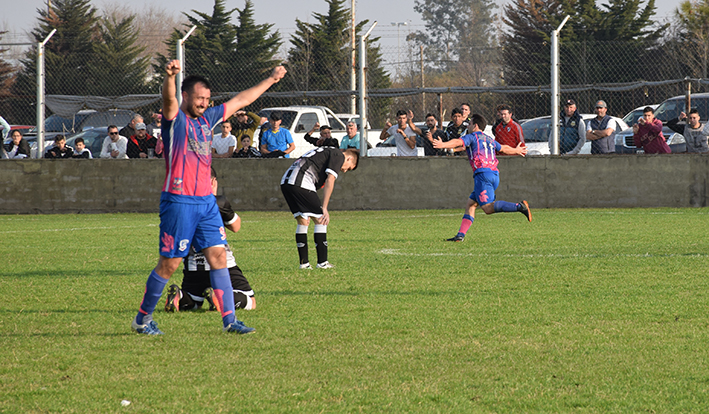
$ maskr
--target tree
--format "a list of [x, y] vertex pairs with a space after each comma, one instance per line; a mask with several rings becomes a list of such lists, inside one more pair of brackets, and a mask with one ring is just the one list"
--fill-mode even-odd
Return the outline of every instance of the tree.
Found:
[[685, 76], [708, 78], [709, 58], [709, 0], [702, 0], [694, 1], [684, 0], [675, 11], [675, 19], [678, 32], [675, 40], [677, 47], [680, 52], [676, 54], [677, 60], [683, 64], [687, 72]]
[[[15, 79], [15, 68], [3, 59], [0, 57], [0, 114], [4, 114], [6, 118], [10, 118], [11, 113], [10, 110], [12, 106], [9, 99], [13, 97], [12, 89]], [[4, 54], [8, 50], [0, 47], [0, 55]], [[0, 41], [6, 32], [4, 31], [0, 31]]]
[[90, 76], [90, 94], [101, 96], [117, 96], [131, 94], [146, 93], [149, 62], [149, 58], [141, 55], [144, 49], [135, 45], [139, 35], [132, 25], [135, 16], [130, 16], [123, 18], [119, 21], [115, 15], [101, 19], [100, 30], [101, 42], [94, 45], [95, 58], [89, 62]]
[[[288, 55], [289, 76], [283, 86], [296, 90], [314, 91], [325, 90], [333, 91], [340, 90], [350, 90], [350, 79], [351, 73], [350, 60], [351, 46], [349, 9], [344, 9], [344, 0], [324, 0], [328, 5], [328, 14], [313, 12], [315, 23], [308, 23], [296, 20], [297, 31], [291, 38], [291, 48]], [[367, 48], [368, 78], [368, 86], [373, 89], [388, 88], [391, 84], [389, 77], [381, 65], [381, 52], [376, 42], [378, 38], [369, 39]], [[331, 98], [326, 100], [325, 104], [335, 111], [350, 112], [349, 99], [339, 99]], [[355, 34], [359, 34], [369, 20], [364, 20], [355, 26]]]

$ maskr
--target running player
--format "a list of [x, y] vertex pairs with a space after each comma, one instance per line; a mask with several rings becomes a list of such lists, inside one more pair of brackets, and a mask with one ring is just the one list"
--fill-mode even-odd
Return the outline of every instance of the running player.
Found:
[[[183, 260], [183, 274], [182, 289], [176, 284], [169, 286], [165, 308], [167, 312], [195, 310], [202, 308], [205, 300], [209, 303], [209, 310], [216, 310], [209, 274], [210, 268], [203, 253], [195, 250], [191, 245], [189, 255]], [[249, 283], [236, 263], [235, 258], [230, 246], [226, 243], [227, 264], [233, 289], [235, 308], [239, 309], [252, 310], [256, 308], [254, 293]], [[227, 198], [222, 195], [217, 195], [218, 183], [215, 170], [211, 168], [212, 187], [223, 223], [226, 228], [234, 232], [239, 232], [241, 225], [241, 219], [233, 210]]]
[[438, 149], [445, 148], [453, 149], [464, 146], [471, 166], [474, 172], [474, 190], [470, 195], [459, 231], [456, 236], [445, 240], [455, 242], [463, 241], [466, 234], [474, 220], [476, 206], [481, 206], [483, 211], [487, 214], [493, 214], [499, 212], [520, 212], [526, 216], [528, 221], [532, 222], [532, 215], [527, 202], [514, 203], [503, 201], [495, 201], [495, 191], [499, 184], [499, 172], [497, 168], [498, 162], [495, 155], [496, 151], [504, 154], [526, 156], [527, 150], [521, 143], [514, 147], [502, 145], [482, 132], [486, 125], [486, 120], [481, 115], [473, 114], [468, 130], [468, 134], [463, 137], [444, 142], [439, 139], [434, 140], [433, 146]]
[[177, 59], [166, 64], [166, 73], [162, 91], [164, 119], [161, 126], [166, 164], [166, 175], [160, 202], [160, 257], [157, 265], [149, 275], [139, 312], [130, 325], [139, 334], [155, 335], [162, 334], [152, 316], [166, 283], [188, 253], [191, 244], [203, 252], [211, 268], [210, 275], [216, 306], [220, 309], [225, 332], [248, 333], [255, 331], [235, 318], [232, 288], [226, 261], [225, 243], [226, 235], [212, 191], [210, 175], [212, 148], [212, 127], [230, 117], [238, 110], [253, 102], [272, 85], [281, 80], [287, 71], [281, 66], [275, 68], [270, 76], [255, 86], [239, 93], [224, 104], [209, 108], [211, 94], [208, 80], [198, 76], [189, 76], [184, 79], [181, 92], [182, 104], [177, 101], [175, 78], [180, 71], [180, 64]]
[[[287, 203], [297, 222], [296, 233], [295, 237], [300, 261], [300, 269], [312, 269], [308, 257], [307, 234], [311, 216], [315, 222], [314, 237], [317, 255], [317, 268], [328, 269], [334, 267], [327, 259], [327, 226], [330, 220], [328, 207], [338, 173], [357, 169], [359, 151], [352, 149], [348, 149], [343, 152], [336, 148], [330, 147], [320, 147], [309, 151], [303, 155], [286, 171], [281, 181], [281, 189]], [[321, 203], [316, 190], [323, 187], [323, 202]]]

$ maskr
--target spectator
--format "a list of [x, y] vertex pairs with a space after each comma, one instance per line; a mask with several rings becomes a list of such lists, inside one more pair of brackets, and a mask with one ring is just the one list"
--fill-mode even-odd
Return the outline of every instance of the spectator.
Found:
[[438, 122], [436, 116], [430, 113], [426, 115], [425, 120], [426, 126], [422, 129], [421, 129], [414, 125], [413, 119], [414, 115], [412, 111], [408, 111], [408, 125], [421, 139], [420, 146], [424, 147], [424, 155], [429, 156], [443, 156], [448, 155], [446, 151], [442, 149], [440, 150], [433, 147], [433, 140], [438, 139], [445, 142], [449, 139], [442, 130], [437, 127]]
[[464, 102], [460, 104], [459, 108], [460, 108], [463, 114], [464, 122], [467, 128], [470, 123], [471, 117], [471, 107], [469, 103]]
[[397, 113], [397, 125], [392, 126], [390, 122], [387, 121], [386, 126], [382, 131], [380, 135], [380, 140], [385, 141], [389, 136], [394, 136], [394, 140], [397, 148], [397, 156], [417, 156], [418, 154], [416, 148], [416, 135], [412, 129], [408, 125], [408, 119], [407, 112], [403, 110], [399, 110]]
[[112, 125], [108, 127], [108, 136], [104, 140], [99, 158], [127, 159], [128, 157], [126, 154], [128, 139], [120, 135], [117, 126]]
[[270, 114], [270, 129], [264, 131], [261, 143], [260, 151], [264, 157], [271, 157], [282, 156], [289, 159], [289, 154], [296, 148], [291, 134], [289, 130], [280, 127], [282, 121], [280, 112], [275, 111]]
[[136, 131], [136, 135], [131, 136], [127, 142], [126, 151], [127, 158], [155, 158], [155, 150], [157, 143], [157, 139], [147, 134], [145, 123], [137, 123], [135, 127]]
[[507, 105], [502, 105], [497, 108], [499, 108], [498, 112], [500, 116], [500, 122], [498, 123], [493, 131], [493, 135], [495, 136], [495, 140], [501, 144], [514, 148], [521, 144], [522, 147], [526, 147], [524, 140], [523, 131], [520, 125], [512, 119], [512, 113], [511, 108]]
[[[241, 110], [235, 114], [235, 120], [236, 120], [232, 126], [233, 130], [232, 132], [235, 137], [243, 137], [244, 134], [249, 135], [251, 139], [250, 141], [253, 142], [255, 132], [261, 124], [261, 117], [253, 112], [248, 112]], [[238, 141], [236, 149], [240, 149], [241, 142]]]
[[29, 144], [23, 137], [21, 132], [18, 130], [12, 130], [11, 135], [12, 141], [5, 145], [5, 149], [8, 158], [13, 159], [17, 159], [28, 158], [31, 156], [31, 152]]
[[92, 154], [89, 149], [85, 147], [84, 139], [80, 137], [75, 139], [74, 143], [75, 149], [72, 158], [78, 158], [93, 159]]
[[358, 128], [356, 123], [352, 121], [349, 121], [346, 126], [346, 135], [342, 139], [339, 148], [343, 150], [350, 149], [350, 148], [360, 150], [360, 136], [358, 132]]
[[7, 155], [5, 151], [5, 147], [4, 143], [7, 138], [10, 134], [11, 127], [10, 126], [8, 122], [1, 116], [0, 117], [0, 126], [2, 126], [3, 127], [1, 135], [2, 142], [0, 142], [0, 159], [6, 159]]
[[596, 103], [595, 110], [597, 116], [589, 121], [587, 126], [586, 139], [591, 141], [591, 154], [604, 154], [615, 153], [615, 133], [617, 128], [615, 120], [611, 116], [607, 115], [607, 106], [604, 100], [600, 100]]
[[66, 139], [64, 135], [60, 134], [55, 136], [54, 141], [54, 146], [47, 150], [45, 154], [45, 158], [72, 158], [74, 154], [73, 149], [69, 146], [66, 145]]
[[[461, 138], [467, 134], [469, 124], [465, 119], [463, 110], [459, 108], [454, 108], [451, 113], [451, 121], [446, 128], [445, 133], [447, 137], [446, 141]], [[452, 150], [454, 154], [458, 156], [465, 155], [465, 147], [460, 147]]]
[[142, 116], [138, 114], [135, 114], [129, 124], [127, 125], [119, 131], [119, 135], [123, 137], [131, 137], [136, 135], [136, 124], [145, 122]]
[[648, 106], [644, 108], [643, 115], [633, 127], [634, 137], [634, 143], [637, 149], [643, 149], [645, 153], [649, 154], [662, 153], [672, 153], [662, 132], [663, 125], [662, 122], [654, 117], [654, 109]]
[[241, 148], [233, 153], [233, 158], [261, 158], [262, 156], [260, 152], [255, 148], [251, 146], [251, 138], [248, 134], [244, 134], [241, 138], [240, 142], [241, 144]]
[[[691, 109], [688, 116], [682, 111], [679, 117], [668, 121], [667, 126], [674, 131], [684, 135], [686, 144], [687, 152], [692, 153], [704, 153], [709, 152], [708, 140], [709, 132], [709, 124], [701, 124], [698, 109]], [[677, 123], [685, 119], [687, 123], [683, 126]]]
[[[313, 127], [309, 132], [305, 134], [304, 139], [311, 144], [320, 147], [324, 146], [339, 147], [338, 139], [332, 138], [331, 133], [331, 127], [327, 125], [320, 126], [319, 123], [316, 122]], [[320, 134], [319, 138], [312, 137], [312, 135], [319, 127]]]
[[157, 112], [153, 112], [151, 116], [153, 120], [152, 124], [147, 125], [147, 131], [148, 135], [152, 136], [159, 140], [161, 136], [162, 114], [162, 109], [160, 108]]
[[[586, 130], [584, 122], [580, 114], [578, 113], [576, 104], [573, 99], [569, 99], [565, 103], [560, 115], [559, 146], [559, 155], [573, 155], [578, 154], [585, 143]], [[551, 130], [548, 140], [550, 151], [553, 152], [552, 143], [553, 130]]]
[[237, 145], [236, 138], [231, 134], [232, 126], [231, 122], [227, 120], [222, 122], [221, 127], [221, 135], [215, 136], [212, 143], [213, 158], [231, 158]]

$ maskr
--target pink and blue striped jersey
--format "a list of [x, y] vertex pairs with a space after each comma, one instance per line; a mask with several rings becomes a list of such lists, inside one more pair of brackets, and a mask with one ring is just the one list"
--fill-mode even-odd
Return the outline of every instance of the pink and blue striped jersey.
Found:
[[501, 144], [496, 141], [491, 137], [487, 136], [482, 132], [478, 131], [466, 135], [460, 138], [466, 147], [466, 151], [470, 164], [473, 169], [474, 173], [489, 171], [497, 172], [498, 161], [494, 152], [501, 150]]
[[196, 119], [190, 118], [180, 109], [174, 120], [163, 120], [161, 129], [164, 146], [164, 156], [166, 163], [166, 175], [162, 191], [173, 195], [202, 197], [212, 195], [211, 179], [212, 143], [212, 128], [223, 120], [225, 108], [224, 105], [208, 108], [200, 118]]

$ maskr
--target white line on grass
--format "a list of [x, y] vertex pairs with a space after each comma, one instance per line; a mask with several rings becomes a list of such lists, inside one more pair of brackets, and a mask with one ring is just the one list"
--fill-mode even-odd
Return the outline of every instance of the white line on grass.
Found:
[[659, 257], [691, 257], [702, 258], [709, 257], [709, 254], [700, 253], [686, 254], [653, 254], [649, 253], [639, 254], [577, 254], [506, 254], [484, 253], [454, 253], [450, 252], [442, 253], [420, 253], [402, 252], [398, 249], [381, 249], [378, 253], [387, 255], [410, 256], [433, 256], [431, 257], [442, 256], [471, 257], [488, 257], [492, 256], [499, 257], [543, 258], [594, 258], [617, 257], [644, 257], [648, 258]]
[[63, 229], [59, 228], [55, 229], [26, 230], [0, 231], [0, 234], [17, 233], [42, 232], [50, 232], [69, 231], [92, 230], [115, 229], [139, 228], [146, 227], [157, 227], [157, 224], [149, 224], [144, 226], [111, 226], [93, 227], [71, 228], [67, 228]]

